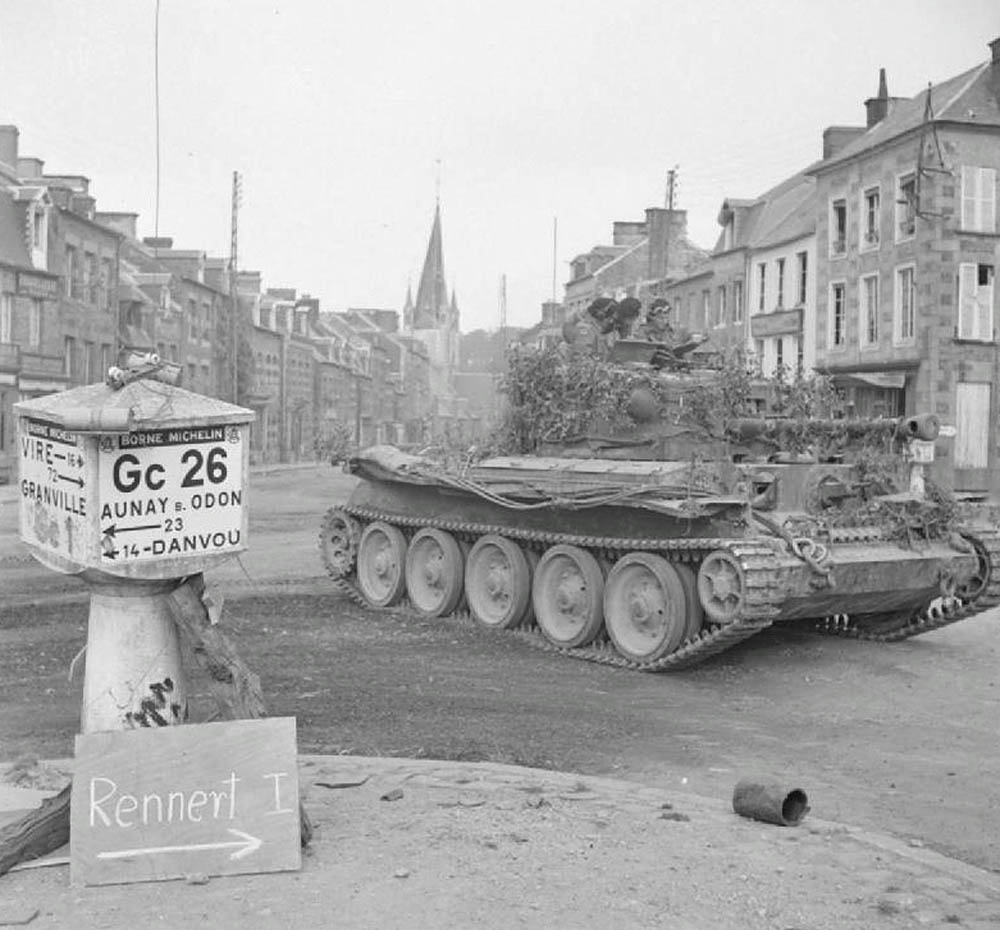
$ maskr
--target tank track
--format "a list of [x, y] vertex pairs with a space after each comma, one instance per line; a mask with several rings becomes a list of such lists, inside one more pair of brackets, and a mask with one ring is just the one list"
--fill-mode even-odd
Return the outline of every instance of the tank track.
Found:
[[858, 625], [848, 614], [829, 617], [813, 622], [812, 630], [818, 633], [875, 642], [893, 643], [940, 629], [980, 613], [1000, 603], [1000, 531], [991, 531], [963, 534], [974, 538], [982, 547], [988, 559], [990, 571], [984, 590], [967, 602], [958, 597], [944, 597], [924, 610], [910, 614], [901, 611], [896, 617], [886, 613], [885, 619], [877, 630]]
[[[677, 671], [693, 667], [749, 638], [772, 624], [781, 597], [777, 579], [777, 556], [774, 541], [762, 539], [700, 538], [693, 539], [673, 538], [661, 539], [587, 536], [531, 530], [520, 530], [516, 527], [401, 516], [368, 508], [347, 506], [329, 510], [325, 521], [338, 513], [361, 522], [381, 520], [408, 529], [431, 527], [470, 541], [483, 535], [497, 533], [535, 547], [569, 544], [587, 549], [600, 558], [613, 560], [624, 551], [656, 551], [682, 562], [698, 562], [710, 551], [724, 549], [735, 558], [743, 570], [747, 597], [742, 615], [732, 622], [722, 625], [709, 624], [671, 653], [651, 662], [639, 662], [624, 657], [606, 640], [582, 647], [568, 648], [552, 644], [534, 622], [496, 634], [508, 633], [540, 651], [559, 653], [575, 659], [626, 669], [649, 672]], [[325, 566], [337, 591], [361, 606], [371, 607], [351, 578], [326, 558], [322, 532], [320, 545]], [[451, 616], [472, 619], [467, 610], [460, 609]], [[408, 606], [405, 597], [401, 606]]]

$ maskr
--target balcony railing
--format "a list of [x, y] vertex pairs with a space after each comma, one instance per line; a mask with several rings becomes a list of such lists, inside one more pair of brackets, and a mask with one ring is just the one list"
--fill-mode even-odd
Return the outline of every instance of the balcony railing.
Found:
[[17, 371], [20, 367], [20, 348], [17, 344], [4, 343], [0, 343], [0, 370], [11, 371]]
[[21, 366], [23, 374], [54, 376], [65, 376], [65, 362], [63, 356], [53, 356], [21, 351]]

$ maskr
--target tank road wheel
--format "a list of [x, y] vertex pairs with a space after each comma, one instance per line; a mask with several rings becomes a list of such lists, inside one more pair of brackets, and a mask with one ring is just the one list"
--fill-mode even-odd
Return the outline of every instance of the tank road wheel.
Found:
[[525, 625], [534, 624], [536, 620], [531, 595], [532, 586], [531, 581], [534, 577], [538, 565], [541, 557], [540, 553], [532, 549], [523, 549], [522, 551], [526, 558], [529, 570], [529, 596], [522, 622]]
[[465, 568], [465, 592], [470, 611], [475, 619], [486, 627], [507, 629], [520, 624], [527, 610], [531, 594], [531, 574], [527, 558], [519, 546], [511, 540], [498, 535], [487, 535], [477, 541], [468, 555]]
[[705, 614], [713, 622], [719, 624], [728, 624], [738, 618], [745, 604], [745, 580], [742, 568], [734, 557], [728, 552], [718, 550], [709, 554], [703, 561], [698, 573], [697, 582], [698, 595]]
[[431, 528], [420, 529], [413, 537], [406, 554], [405, 567], [406, 588], [414, 608], [425, 617], [438, 617], [452, 613], [460, 602], [463, 592], [463, 553], [458, 543], [450, 533]]
[[557, 545], [548, 549], [539, 560], [532, 583], [532, 605], [536, 619], [545, 637], [559, 647], [576, 647], [589, 644], [598, 636], [603, 623], [603, 575], [595, 557], [583, 549], [568, 545]]
[[357, 522], [339, 508], [332, 508], [324, 515], [321, 525], [319, 537], [321, 556], [325, 569], [331, 577], [339, 579], [349, 576], [354, 570], [360, 532]]
[[701, 629], [704, 618], [704, 611], [698, 593], [697, 579], [694, 572], [687, 564], [671, 563], [674, 570], [678, 575], [684, 588], [686, 608], [685, 613], [687, 621], [681, 643], [686, 642], [698, 634]]
[[405, 589], [403, 568], [407, 547], [405, 538], [399, 529], [387, 523], [379, 521], [368, 525], [363, 532], [358, 546], [357, 563], [357, 585], [364, 597], [372, 606], [379, 607], [391, 606], [399, 601]]
[[606, 626], [611, 639], [621, 654], [636, 661], [652, 661], [672, 652], [684, 641], [687, 628], [687, 592], [678, 572], [668, 561], [657, 555], [636, 552], [625, 555], [617, 561], [606, 579], [603, 599]]

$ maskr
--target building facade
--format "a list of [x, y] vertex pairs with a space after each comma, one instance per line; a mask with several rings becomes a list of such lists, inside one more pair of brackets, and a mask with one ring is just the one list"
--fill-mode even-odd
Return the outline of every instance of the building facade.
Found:
[[867, 122], [840, 148], [812, 169], [818, 196], [817, 249], [820, 272], [817, 284], [817, 365], [844, 386], [859, 413], [935, 413], [953, 436], [937, 445], [943, 452], [934, 468], [956, 489], [974, 494], [1000, 490], [998, 462], [998, 374], [996, 269], [1000, 256], [1000, 232], [997, 225], [997, 178], [1000, 162], [1000, 39], [990, 42], [990, 60], [908, 99], [889, 97], [883, 73], [877, 96], [866, 102]]

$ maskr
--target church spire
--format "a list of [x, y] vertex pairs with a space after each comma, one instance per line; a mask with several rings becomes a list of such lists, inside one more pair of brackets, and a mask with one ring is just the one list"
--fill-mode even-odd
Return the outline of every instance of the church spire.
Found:
[[413, 325], [413, 312], [414, 308], [412, 296], [412, 285], [408, 282], [406, 297], [403, 311], [404, 329], [412, 329]]
[[444, 274], [440, 211], [440, 205], [436, 203], [434, 218], [426, 256], [413, 309], [413, 329], [430, 329], [439, 327], [446, 319], [449, 304]]

